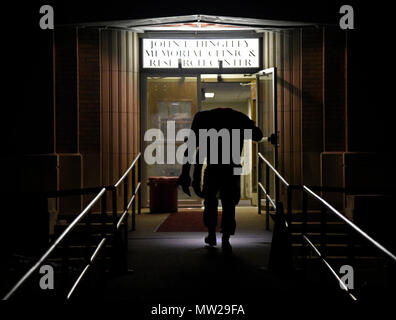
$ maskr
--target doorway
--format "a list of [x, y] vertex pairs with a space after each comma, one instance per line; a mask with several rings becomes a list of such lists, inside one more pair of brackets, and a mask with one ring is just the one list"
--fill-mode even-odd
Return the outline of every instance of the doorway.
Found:
[[[231, 108], [243, 113], [253, 120], [256, 120], [255, 87], [255, 76], [239, 74], [232, 74], [212, 75], [209, 74], [205, 75], [201, 75], [201, 110], [208, 110], [220, 107]], [[238, 205], [251, 205], [255, 203], [256, 194], [254, 189], [255, 183], [255, 170], [248, 171], [249, 173], [245, 175], [241, 175], [241, 200]], [[253, 169], [255, 162], [255, 154], [252, 141], [245, 141], [243, 151], [244, 157], [250, 162], [249, 166]], [[242, 164], [247, 166], [248, 164]]]
[[[256, 97], [256, 76], [240, 74], [201, 74], [189, 76], [144, 76], [142, 80], [142, 128], [145, 133], [149, 128], [161, 131], [163, 135], [163, 140], [157, 140], [153, 143], [164, 143], [163, 154], [159, 157], [164, 159], [164, 163], [147, 164], [144, 160], [142, 174], [143, 181], [148, 181], [149, 176], [178, 176], [181, 171], [181, 165], [177, 163], [167, 163], [167, 144], [174, 144], [169, 148], [175, 150], [184, 142], [171, 142], [167, 140], [167, 121], [175, 121], [175, 131], [186, 128], [190, 128], [194, 115], [199, 111], [208, 110], [219, 107], [228, 107], [244, 113], [257, 122]], [[252, 141], [245, 141], [244, 151], [251, 164], [252, 169], [249, 174], [241, 176], [241, 198], [240, 205], [255, 205], [257, 197], [256, 177], [256, 149]], [[203, 205], [201, 199], [193, 196], [189, 197], [178, 189], [178, 207], [194, 207]], [[146, 183], [142, 191], [143, 205], [148, 204], [149, 198], [149, 191]], [[142, 134], [142, 145], [144, 151], [151, 142], [144, 140]]]

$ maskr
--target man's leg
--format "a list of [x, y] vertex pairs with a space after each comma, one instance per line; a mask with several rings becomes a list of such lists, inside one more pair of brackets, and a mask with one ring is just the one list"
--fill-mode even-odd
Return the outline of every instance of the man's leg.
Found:
[[236, 225], [235, 214], [235, 208], [238, 203], [240, 199], [240, 175], [232, 175], [225, 178], [220, 191], [220, 195], [222, 203], [223, 212], [222, 214], [221, 231], [223, 235], [222, 238], [222, 246], [223, 250], [227, 253], [232, 253], [232, 248], [230, 242], [229, 243], [230, 236], [235, 234]]
[[203, 188], [204, 202], [204, 209], [203, 218], [204, 224], [208, 229], [208, 235], [205, 239], [206, 243], [213, 246], [217, 244], [216, 237], [216, 232], [218, 212], [218, 203], [217, 194], [218, 190], [217, 183], [217, 179], [209, 173], [205, 171]]

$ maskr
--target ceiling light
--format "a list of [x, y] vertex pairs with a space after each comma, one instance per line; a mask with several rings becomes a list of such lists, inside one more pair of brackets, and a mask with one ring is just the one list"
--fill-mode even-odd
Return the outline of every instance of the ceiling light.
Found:
[[205, 98], [213, 98], [215, 94], [214, 92], [205, 92]]

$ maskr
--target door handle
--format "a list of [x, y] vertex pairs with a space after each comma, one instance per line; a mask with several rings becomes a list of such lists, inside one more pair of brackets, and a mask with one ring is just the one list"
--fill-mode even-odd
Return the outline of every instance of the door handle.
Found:
[[260, 142], [264, 142], [268, 141], [269, 142], [273, 145], [275, 145], [277, 142], [277, 134], [274, 133], [272, 134], [268, 137], [263, 137]]

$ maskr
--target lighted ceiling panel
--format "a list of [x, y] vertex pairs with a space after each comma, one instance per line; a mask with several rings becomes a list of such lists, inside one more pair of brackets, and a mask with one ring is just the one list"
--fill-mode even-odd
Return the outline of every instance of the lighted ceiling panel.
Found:
[[197, 14], [193, 15], [153, 18], [128, 20], [81, 23], [76, 25], [83, 27], [101, 27], [106, 28], [129, 29], [139, 32], [152, 31], [215, 31], [231, 31], [235, 30], [244, 31], [249, 30], [259, 32], [263, 30], [285, 28], [297, 28], [318, 26], [318, 23], [310, 23], [290, 21], [284, 21], [236, 17], [216, 16]]

